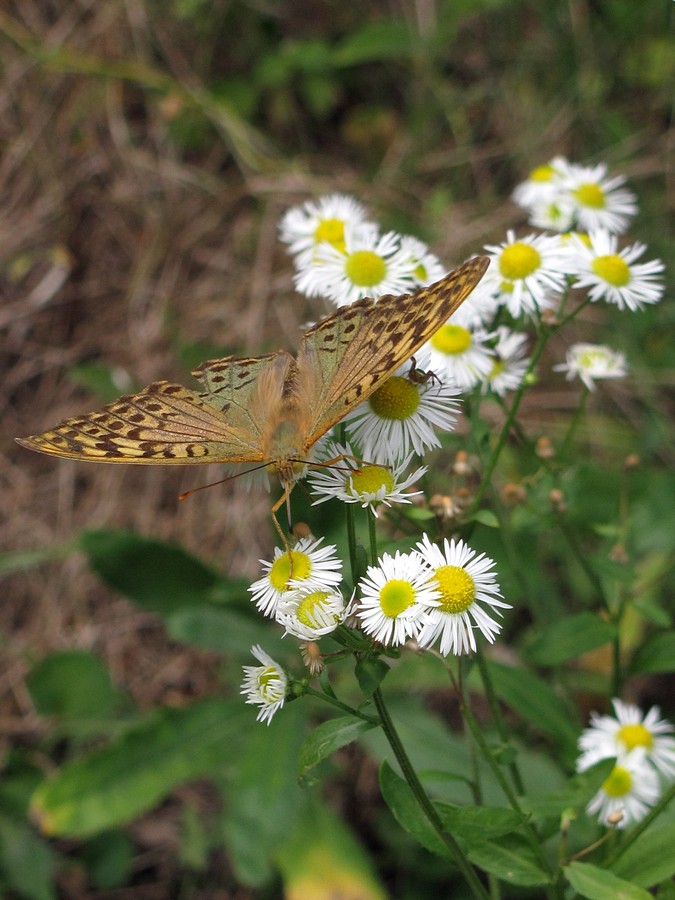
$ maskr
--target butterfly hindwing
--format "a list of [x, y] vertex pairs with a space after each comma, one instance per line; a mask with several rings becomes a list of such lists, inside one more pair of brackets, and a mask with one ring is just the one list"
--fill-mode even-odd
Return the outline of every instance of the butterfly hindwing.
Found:
[[196, 393], [176, 384], [161, 381], [155, 382], [136, 394], [125, 396], [94, 413], [68, 419], [53, 429], [40, 435], [19, 439], [22, 446], [55, 456], [95, 461], [143, 464], [182, 464], [229, 461], [260, 461], [260, 452], [246, 440], [246, 436], [228, 424], [224, 416], [207, 403]]

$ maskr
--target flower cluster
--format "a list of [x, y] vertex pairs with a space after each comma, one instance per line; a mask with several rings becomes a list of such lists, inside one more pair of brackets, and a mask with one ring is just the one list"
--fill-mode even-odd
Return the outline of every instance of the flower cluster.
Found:
[[577, 770], [583, 772], [603, 759], [616, 758], [616, 764], [586, 809], [590, 814], [597, 814], [601, 823], [623, 829], [643, 818], [660, 797], [664, 786], [675, 779], [675, 739], [673, 725], [660, 718], [659, 707], [652, 707], [645, 715], [638, 707], [615, 698], [612, 702], [616, 716], [592, 714], [590, 726], [584, 730], [579, 740], [580, 757], [577, 761]]

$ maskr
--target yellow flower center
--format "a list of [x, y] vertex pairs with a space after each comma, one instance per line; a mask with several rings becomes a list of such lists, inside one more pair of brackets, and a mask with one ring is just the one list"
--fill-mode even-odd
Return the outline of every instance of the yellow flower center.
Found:
[[288, 553], [284, 553], [275, 560], [271, 568], [269, 576], [271, 585], [277, 590], [282, 591], [288, 589], [288, 585], [291, 575], [291, 556], [292, 558], [292, 574], [293, 580], [302, 580], [308, 578], [311, 572], [311, 561], [308, 555], [303, 552], [293, 550]]
[[592, 271], [607, 283], [615, 287], [622, 287], [627, 285], [630, 281], [630, 268], [624, 259], [616, 254], [599, 256], [594, 259], [592, 265]]
[[380, 418], [392, 420], [404, 420], [412, 416], [416, 411], [420, 402], [420, 397], [418, 389], [408, 378], [401, 376], [391, 376], [369, 397], [369, 403], [372, 410]]
[[341, 252], [345, 252], [344, 222], [339, 219], [325, 219], [319, 223], [314, 234], [316, 243], [326, 242], [332, 245]]
[[625, 746], [628, 751], [640, 746], [644, 747], [648, 750], [651, 750], [653, 746], [653, 737], [649, 730], [642, 724], [637, 723], [622, 726], [617, 733], [617, 737]]
[[268, 667], [258, 676], [258, 682], [261, 692], [268, 693], [278, 687], [280, 681], [280, 677], [278, 671], [272, 667]]
[[380, 606], [384, 614], [391, 618], [395, 618], [403, 612], [415, 602], [415, 592], [411, 584], [407, 581], [399, 579], [392, 579], [384, 586], [380, 592]]
[[531, 245], [520, 240], [509, 245], [502, 250], [499, 259], [499, 269], [503, 277], [510, 280], [524, 279], [535, 272], [541, 264], [541, 254]]
[[427, 279], [427, 270], [425, 266], [420, 262], [415, 266], [413, 271], [415, 278], [421, 283], [425, 283]]
[[476, 593], [474, 581], [464, 568], [449, 565], [439, 567], [431, 580], [433, 587], [440, 591], [441, 595], [440, 609], [447, 614], [457, 614], [466, 611], [474, 602]]
[[620, 766], [616, 766], [605, 781], [602, 786], [603, 791], [610, 797], [621, 797], [626, 795], [631, 790], [632, 784], [632, 776], [628, 770]]
[[547, 164], [545, 165], [541, 165], [532, 170], [529, 175], [529, 180], [536, 182], [543, 183], [551, 181], [554, 177], [555, 171], [552, 166]]
[[315, 591], [305, 596], [300, 603], [296, 612], [297, 617], [300, 623], [308, 627], [312, 628], [316, 627], [316, 621], [315, 610], [323, 604], [326, 599], [330, 596], [329, 592], [323, 591]]
[[378, 284], [384, 279], [387, 270], [385, 262], [381, 256], [371, 250], [362, 250], [351, 253], [347, 258], [345, 265], [345, 272], [350, 281], [357, 286], [371, 287]]
[[581, 185], [573, 191], [573, 195], [581, 206], [596, 209], [604, 209], [606, 204], [604, 191], [598, 184], [592, 183], [586, 183]]
[[470, 347], [472, 343], [472, 336], [470, 330], [458, 325], [446, 324], [439, 329], [433, 336], [430, 342], [432, 347], [438, 351], [446, 355], [459, 355], [465, 353]]
[[349, 493], [353, 495], [375, 494], [384, 486], [388, 494], [394, 488], [395, 480], [391, 471], [382, 466], [372, 465], [366, 465], [356, 472], [350, 477], [350, 482]]
[[506, 368], [506, 362], [501, 359], [496, 359], [489, 374], [487, 376], [489, 381], [493, 380], [501, 374], [503, 373]]

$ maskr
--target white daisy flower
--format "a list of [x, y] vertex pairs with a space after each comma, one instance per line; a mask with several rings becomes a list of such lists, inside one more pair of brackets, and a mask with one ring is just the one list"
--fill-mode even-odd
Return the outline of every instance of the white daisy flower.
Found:
[[441, 372], [444, 380], [456, 385], [460, 391], [467, 391], [486, 378], [494, 365], [494, 355], [488, 344], [492, 335], [480, 328], [474, 330], [456, 323], [454, 317], [436, 332], [425, 346], [431, 352], [431, 366], [434, 371]]
[[342, 563], [336, 554], [335, 545], [319, 546], [324, 539], [302, 538], [291, 551], [275, 547], [273, 562], [260, 560], [265, 574], [247, 589], [252, 595], [251, 599], [265, 616], [274, 617], [281, 603], [299, 589], [329, 590], [337, 586], [342, 578]]
[[563, 233], [572, 230], [576, 222], [575, 210], [574, 205], [569, 198], [559, 197], [552, 200], [534, 205], [531, 209], [528, 219], [529, 224], [541, 229]]
[[345, 249], [345, 229], [364, 224], [368, 220], [365, 208], [350, 196], [339, 194], [332, 194], [289, 209], [283, 217], [279, 226], [281, 242], [289, 244], [289, 253], [305, 257], [308, 251], [310, 259], [313, 249], [321, 244], [326, 243], [331, 245], [341, 252]]
[[377, 515], [377, 506], [382, 503], [390, 507], [392, 503], [410, 503], [412, 497], [422, 493], [422, 491], [409, 491], [410, 487], [426, 473], [427, 467], [422, 465], [405, 479], [403, 475], [410, 463], [413, 453], [409, 455], [397, 465], [380, 465], [365, 461], [357, 461], [349, 444], [343, 445], [334, 442], [326, 448], [327, 459], [340, 459], [336, 465], [314, 469], [309, 478], [313, 494], [319, 496], [312, 505], [317, 505], [335, 497], [347, 503], [358, 503], [364, 508], [369, 507]]
[[479, 284], [474, 288], [459, 308], [455, 310], [447, 324], [461, 326], [470, 330], [478, 330], [489, 326], [493, 321], [500, 307], [499, 303], [494, 294], [494, 286], [486, 285], [484, 277]]
[[345, 247], [343, 251], [330, 244], [324, 243], [317, 246], [311, 260], [307, 261], [294, 277], [294, 282], [298, 291], [310, 297], [322, 296], [331, 300], [338, 306], [348, 305], [363, 297], [378, 298], [386, 294], [400, 294], [413, 290], [416, 285], [414, 262], [409, 255], [402, 252], [400, 235], [393, 231], [381, 236], [376, 226], [364, 225], [356, 228], [348, 228], [345, 233]]
[[621, 309], [638, 310], [646, 304], [656, 303], [662, 298], [664, 290], [660, 277], [665, 268], [661, 260], [656, 259], [646, 263], [635, 264], [646, 250], [646, 245], [638, 242], [618, 252], [618, 238], [604, 230], [589, 232], [586, 239], [578, 235], [571, 235], [568, 254], [573, 273], [576, 277], [575, 288], [588, 288], [591, 301], [603, 300], [616, 305]]
[[644, 749], [645, 757], [657, 771], [668, 780], [675, 779], [675, 739], [672, 735], [675, 730], [667, 720], [660, 718], [660, 708], [654, 705], [645, 715], [638, 706], [613, 698], [612, 703], [616, 717], [591, 713], [590, 726], [584, 730], [578, 741], [581, 754], [576, 764], [577, 771], [584, 771], [602, 759], [622, 756], [638, 747]]
[[440, 639], [440, 653], [444, 655], [451, 653], [458, 655], [477, 650], [474, 628], [481, 631], [489, 642], [493, 642], [501, 627], [488, 613], [484, 607], [501, 616], [498, 608], [512, 608], [497, 598], [501, 597], [495, 573], [491, 570], [495, 565], [494, 561], [483, 554], [478, 555], [462, 541], [444, 540], [443, 549], [431, 542], [426, 533], [416, 547], [430, 571], [430, 585], [440, 592], [440, 604], [425, 613], [426, 621], [416, 640], [423, 647], [429, 647]]
[[335, 630], [344, 619], [346, 606], [344, 598], [339, 590], [319, 590], [303, 589], [292, 593], [279, 607], [275, 618], [277, 622], [285, 628], [285, 634], [290, 634], [304, 641], [314, 641]]
[[251, 647], [251, 652], [262, 665], [258, 666], [243, 666], [245, 676], [240, 693], [247, 696], [246, 703], [256, 705], [260, 707], [256, 720], [269, 724], [274, 714], [283, 707], [285, 699], [287, 683], [286, 675], [281, 666], [265, 653], [259, 645]]
[[585, 231], [604, 229], [616, 234], [625, 232], [630, 218], [637, 213], [636, 197], [633, 192], [623, 187], [625, 180], [624, 176], [607, 177], [607, 167], [604, 163], [589, 167], [568, 163], [562, 169], [560, 183], [561, 187], [573, 205], [574, 216], [578, 230]]
[[429, 580], [429, 571], [417, 553], [401, 554], [398, 550], [394, 558], [386, 553], [381, 557], [377, 566], [369, 566], [366, 574], [358, 584], [361, 596], [356, 613], [364, 632], [382, 644], [396, 646], [417, 635], [423, 622], [424, 612], [438, 603], [439, 592], [433, 588]]
[[423, 242], [412, 236], [401, 236], [400, 244], [402, 255], [407, 256], [410, 260], [413, 269], [413, 273], [417, 286], [426, 286], [432, 284], [441, 279], [447, 274], [447, 270]]
[[594, 390], [596, 381], [601, 379], [622, 378], [627, 374], [626, 362], [623, 354], [606, 346], [587, 343], [578, 343], [571, 346], [567, 351], [565, 363], [558, 364], [553, 367], [554, 371], [566, 372], [567, 381], [579, 377], [589, 390]]
[[526, 334], [511, 331], [507, 326], [499, 326], [496, 331], [497, 342], [494, 348], [495, 355], [492, 369], [488, 374], [482, 386], [483, 394], [490, 390], [501, 397], [508, 391], [516, 390], [520, 385], [529, 365], [529, 358], [525, 357], [525, 349], [528, 339]]
[[563, 157], [555, 157], [549, 163], [535, 167], [529, 174], [526, 180], [517, 186], [512, 193], [512, 198], [516, 204], [529, 211], [541, 204], [550, 203], [556, 200], [560, 192], [560, 176], [567, 162]]
[[597, 815], [600, 822], [604, 825], [622, 829], [641, 820], [660, 797], [660, 788], [657, 772], [646, 762], [644, 748], [639, 747], [617, 759], [617, 764], [594, 797], [585, 809], [589, 815]]
[[497, 299], [507, 307], [512, 316], [530, 315], [555, 305], [566, 284], [567, 255], [557, 236], [533, 234], [517, 240], [514, 231], [508, 230], [506, 241], [499, 245], [489, 245], [485, 248], [490, 254], [493, 260], [484, 277], [485, 289], [489, 288]]
[[412, 452], [422, 455], [426, 449], [441, 446], [434, 428], [449, 432], [453, 428], [458, 410], [458, 389], [430, 361], [429, 352], [420, 351], [413, 360], [402, 365], [364, 402], [345, 418], [345, 426], [350, 439], [360, 447], [362, 458], [369, 462], [395, 464], [408, 456]]

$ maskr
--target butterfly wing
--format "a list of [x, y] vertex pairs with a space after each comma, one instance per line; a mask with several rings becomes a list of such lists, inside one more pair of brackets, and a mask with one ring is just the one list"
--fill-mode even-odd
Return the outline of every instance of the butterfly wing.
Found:
[[176, 464], [263, 461], [257, 437], [226, 420], [226, 403], [219, 410], [204, 400], [204, 396], [176, 384], [159, 380], [137, 393], [125, 396], [93, 413], [69, 419], [43, 434], [17, 439], [25, 447], [51, 455], [82, 460], [142, 464]]
[[370, 299], [361, 300], [338, 311], [305, 333], [298, 356], [297, 390], [308, 408], [307, 414], [306, 443], [307, 449], [331, 427], [375, 391], [379, 385], [418, 350], [447, 320], [480, 281], [489, 264], [488, 257], [474, 257], [434, 284], [407, 295], [382, 297], [376, 303]]

